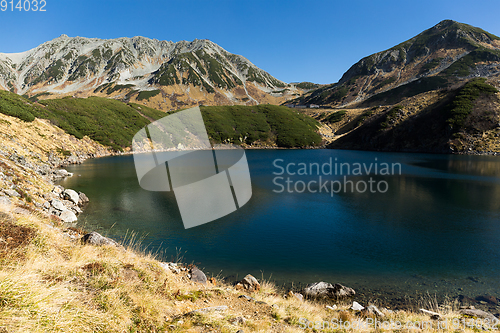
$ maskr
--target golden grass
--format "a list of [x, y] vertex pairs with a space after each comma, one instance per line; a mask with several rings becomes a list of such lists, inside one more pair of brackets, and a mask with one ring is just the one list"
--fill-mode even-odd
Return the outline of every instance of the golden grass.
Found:
[[[153, 255], [137, 252], [137, 243], [131, 242], [126, 251], [113, 247], [85, 246], [65, 235], [62, 229], [51, 225], [50, 221], [34, 214], [17, 216], [16, 225], [35, 229], [36, 233], [30, 242], [24, 245], [24, 252], [15, 251], [4, 258], [0, 267], [0, 333], [3, 328], [10, 332], [222, 332], [235, 332], [241, 329], [245, 332], [400, 332], [434, 331], [455, 332], [452, 328], [447, 330], [383, 329], [376, 330], [372, 327], [337, 330], [332, 323], [365, 321], [366, 317], [349, 310], [351, 303], [337, 303], [337, 310], [330, 310], [325, 307], [335, 303], [326, 301], [317, 302], [300, 300], [294, 297], [289, 297], [270, 282], [261, 279], [261, 290], [250, 294], [256, 301], [239, 298], [242, 293], [231, 286], [217, 281], [204, 286], [190, 281], [185, 270], [178, 274], [163, 269]], [[393, 321], [438, 324], [424, 314], [400, 311], [386, 312], [385, 321]], [[460, 318], [456, 311], [456, 304], [440, 305], [430, 296], [422, 300], [421, 306], [441, 313], [444, 319], [452, 320]], [[187, 315], [192, 310], [223, 305], [229, 308], [225, 311], [206, 312]], [[466, 328], [459, 331], [468, 332], [474, 330]], [[9, 207], [0, 207], [3, 212]], [[317, 329], [303, 329], [307, 326]]]

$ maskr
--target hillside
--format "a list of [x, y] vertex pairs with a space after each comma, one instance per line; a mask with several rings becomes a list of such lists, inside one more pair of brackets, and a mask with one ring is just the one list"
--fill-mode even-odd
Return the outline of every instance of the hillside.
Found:
[[342, 77], [338, 83], [327, 85], [311, 91], [288, 103], [303, 104], [313, 104], [335, 106], [351, 106], [364, 102], [373, 106], [383, 104], [393, 104], [399, 102], [402, 98], [409, 97], [425, 92], [454, 86], [474, 77], [483, 77], [492, 78], [500, 76], [500, 38], [479, 28], [449, 20], [445, 20], [416, 36], [387, 50], [373, 54], [362, 59], [351, 67]]
[[329, 148], [389, 151], [444, 153], [477, 154], [500, 154], [500, 94], [498, 90], [498, 82], [481, 78], [469, 80], [464, 84], [453, 89], [426, 92], [400, 100], [398, 104], [390, 104], [368, 107], [336, 109], [321, 113], [318, 118], [335, 133], [328, 145]]
[[253, 64], [242, 56], [229, 53], [221, 47], [208, 40], [181, 41], [176, 43], [168, 41], [160, 41], [143, 37], [123, 38], [106, 40], [94, 38], [70, 37], [63, 35], [28, 51], [14, 54], [0, 53], [0, 88], [36, 99], [60, 98], [66, 96], [84, 97], [93, 96], [109, 97], [129, 102], [135, 102], [161, 110], [168, 111], [200, 104], [207, 105], [231, 105], [235, 104], [252, 105], [263, 103], [277, 104], [301, 94], [302, 90], [293, 85], [289, 85], [275, 78]]
[[[0, 91], [0, 113], [16, 117], [29, 122], [37, 118], [47, 119], [53, 124], [79, 139], [87, 137], [103, 145], [119, 151], [130, 147], [133, 136], [141, 129], [152, 121], [169, 115], [160, 111], [133, 103], [126, 103], [111, 99], [98, 97], [53, 99], [35, 102], [13, 93]], [[295, 147], [316, 146], [321, 143], [321, 138], [316, 132], [319, 125], [315, 120], [282, 106], [264, 105], [250, 106], [201, 107], [209, 136], [214, 143], [227, 142], [248, 146], [263, 146], [291, 148]]]

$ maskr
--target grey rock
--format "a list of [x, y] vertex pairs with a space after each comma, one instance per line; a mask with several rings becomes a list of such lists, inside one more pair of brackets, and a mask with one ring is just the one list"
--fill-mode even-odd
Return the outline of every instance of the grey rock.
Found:
[[424, 309], [420, 309], [421, 312], [428, 314], [431, 318], [431, 319], [436, 320], [440, 320], [441, 318], [440, 314], [436, 312]]
[[241, 295], [237, 298], [241, 298], [246, 300], [250, 302], [251, 301], [255, 301], [255, 298], [245, 295]]
[[75, 191], [70, 189], [66, 189], [63, 193], [63, 198], [71, 201], [76, 205], [78, 205], [80, 199], [78, 193]]
[[76, 214], [69, 210], [63, 210], [59, 216], [59, 217], [63, 222], [68, 223], [76, 222], [77, 220]]
[[291, 299], [294, 298], [300, 301], [303, 301], [303, 295], [299, 293], [296, 293], [292, 291], [290, 291], [287, 296], [287, 298]]
[[207, 282], [207, 278], [206, 276], [202, 271], [195, 267], [191, 270], [191, 281], [198, 282], [204, 284], [205, 286]]
[[79, 205], [82, 206], [84, 204], [89, 202], [89, 198], [87, 197], [85, 193], [81, 192], [79, 192]]
[[458, 312], [461, 314], [467, 316], [490, 320], [489, 321], [489, 325], [496, 325], [500, 323], [500, 320], [492, 314], [488, 312], [477, 309], [463, 309]]
[[45, 201], [43, 204], [43, 208], [47, 210], [51, 207], [51, 203], [49, 201]]
[[355, 295], [354, 289], [344, 286], [340, 284], [335, 284], [333, 285], [329, 283], [323, 282], [318, 282], [308, 285], [304, 290], [304, 295], [308, 297], [315, 298], [333, 298], [337, 299], [342, 298], [351, 297]]
[[53, 207], [50, 207], [48, 211], [49, 216], [50, 215], [53, 215], [58, 217], [61, 213], [62, 212], [58, 210]]
[[6, 196], [0, 195], [0, 204], [10, 206], [12, 204], [10, 199]]
[[55, 171], [54, 172], [54, 177], [59, 178], [63, 178], [67, 177], [72, 176], [72, 173], [70, 173], [66, 170], [64, 169], [60, 169]]
[[302, 294], [298, 293], [293, 293], [293, 296], [300, 301], [303, 301], [304, 296]]
[[362, 305], [355, 301], [354, 301], [352, 306], [351, 307], [352, 310], [357, 311], [361, 311], [365, 309]]
[[67, 210], [66, 206], [59, 200], [55, 199], [51, 201], [52, 208], [53, 207], [58, 210], [61, 211]]
[[378, 317], [385, 317], [385, 315], [374, 305], [368, 305], [363, 311], [364, 314], [373, 315], [377, 316]]
[[94, 231], [92, 232], [87, 234], [82, 237], [82, 242], [85, 244], [100, 246], [115, 246], [120, 247], [120, 245], [115, 241], [107, 237], [105, 237]]
[[64, 191], [64, 187], [61, 186], [61, 185], [57, 185], [53, 188], [52, 192], [59, 195], [60, 194]]
[[181, 272], [182, 271], [178, 268], [178, 264], [176, 263], [171, 263], [173, 262], [166, 263], [160, 262], [159, 265], [165, 269], [177, 274]]
[[74, 206], [69, 209], [77, 215], [81, 214], [83, 212], [78, 206]]
[[30, 213], [30, 211], [26, 209], [18, 207], [16, 207], [11, 211], [16, 214], [29, 215]]
[[11, 197], [20, 197], [21, 195], [16, 191], [12, 189], [6, 189], [5, 188], [4, 193]]
[[186, 315], [190, 315], [198, 313], [204, 313], [218, 311], [226, 311], [228, 308], [228, 306], [224, 306], [226, 305], [222, 306], [217, 306], [204, 308], [191, 311], [187, 313], [186, 314]]
[[260, 285], [256, 278], [249, 274], [246, 276], [236, 285], [236, 289], [244, 290], [249, 291], [259, 291], [260, 289]]

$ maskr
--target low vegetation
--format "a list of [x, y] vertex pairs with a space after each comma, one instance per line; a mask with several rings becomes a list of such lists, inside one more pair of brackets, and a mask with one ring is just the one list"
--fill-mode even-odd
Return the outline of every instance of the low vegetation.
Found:
[[[383, 331], [371, 325], [357, 327], [356, 324], [380, 322], [399, 323], [404, 328], [385, 326], [383, 332], [411, 332], [423, 327], [425, 332], [456, 332], [452, 323], [460, 323], [461, 332], [474, 332], [480, 328], [480, 320], [476, 320], [477, 326], [468, 326], [461, 320], [469, 320], [458, 313], [458, 303], [437, 304], [431, 297], [423, 297], [419, 304], [415, 304], [417, 311], [391, 310], [380, 307], [383, 317], [351, 310], [352, 300], [337, 301], [331, 300], [301, 300], [261, 278], [259, 291], [247, 292], [237, 290], [233, 285], [225, 283], [218, 277], [210, 277], [206, 285], [189, 281], [188, 272], [190, 265], [176, 273], [162, 267], [157, 256], [141, 251], [133, 236], [124, 241], [125, 249], [113, 246], [82, 245], [79, 239], [84, 231], [63, 226], [40, 216], [35, 213], [12, 215], [9, 207], [1, 206], [0, 211], [0, 234], [5, 244], [0, 251], [0, 330], [6, 332], [209, 332], [233, 333], [240, 330], [244, 332], [339, 332], [335, 324], [348, 322], [351, 328], [344, 324], [342, 332], [364, 332]], [[431, 319], [426, 313], [417, 312], [420, 307], [441, 313], [439, 321]], [[211, 307], [223, 307], [221, 311], [194, 311]], [[438, 329], [438, 323], [450, 322], [446, 329]], [[253, 297], [248, 300], [241, 295]]]
[[315, 120], [298, 112], [293, 111], [286, 107], [270, 105], [260, 105], [258, 106], [210, 106], [201, 108], [209, 136], [215, 143], [228, 142], [239, 144], [251, 144], [257, 142], [266, 143], [271, 143], [275, 142], [277, 146], [290, 148], [295, 147], [313, 146], [321, 144], [321, 137], [316, 132], [319, 123]]
[[345, 110], [341, 110], [333, 113], [329, 115], [323, 119], [323, 122], [334, 123], [336, 123], [342, 120], [346, 113], [346, 111]]
[[482, 95], [491, 95], [497, 93], [497, 89], [486, 83], [485, 78], [479, 78], [471, 81], [464, 85], [450, 105], [450, 111], [451, 115], [448, 121], [453, 127], [456, 130], [463, 128], [468, 117], [473, 110], [475, 101]]
[[[130, 146], [133, 136], [141, 129], [152, 121], [165, 117], [166, 113], [144, 106], [132, 103], [126, 103], [111, 99], [96, 97], [91, 97], [84, 99], [67, 97], [60, 99], [52, 99], [33, 103], [19, 95], [7, 92], [0, 92], [0, 112], [29, 122], [33, 121], [35, 117], [47, 119], [68, 133], [80, 139], [87, 136], [93, 140], [119, 151]], [[269, 105], [257, 106], [235, 106], [205, 107], [201, 108], [209, 135], [214, 143], [229, 142], [236, 144], [260, 144], [264, 143], [274, 146], [291, 148], [296, 147], [313, 146], [321, 144], [321, 137], [316, 132], [319, 124], [316, 120], [285, 107]], [[138, 99], [152, 97], [160, 91], [140, 92]]]
[[152, 97], [156, 96], [156, 95], [160, 94], [160, 90], [153, 90], [149, 91], [142, 91], [138, 94], [137, 99], [139, 101], [144, 100], [148, 100]]

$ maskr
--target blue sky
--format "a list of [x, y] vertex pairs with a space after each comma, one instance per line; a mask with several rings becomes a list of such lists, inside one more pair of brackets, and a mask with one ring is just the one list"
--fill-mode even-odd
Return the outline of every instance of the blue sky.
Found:
[[335, 83], [349, 67], [363, 57], [391, 47], [413, 36], [445, 19], [450, 19], [480, 27], [496, 35], [500, 35], [500, 4], [499, 0], [453, 1], [384, 1], [362, 0], [334, 1], [313, 0], [309, 1], [277, 1], [161, 0], [138, 1], [132, 0], [47, 0], [46, 12], [0, 11], [0, 52], [22, 52], [61, 35], [106, 38], [141, 36], [172, 41], [200, 39], [210, 39], [230, 52], [243, 55], [256, 65], [284, 82], [309, 81], [320, 83]]

